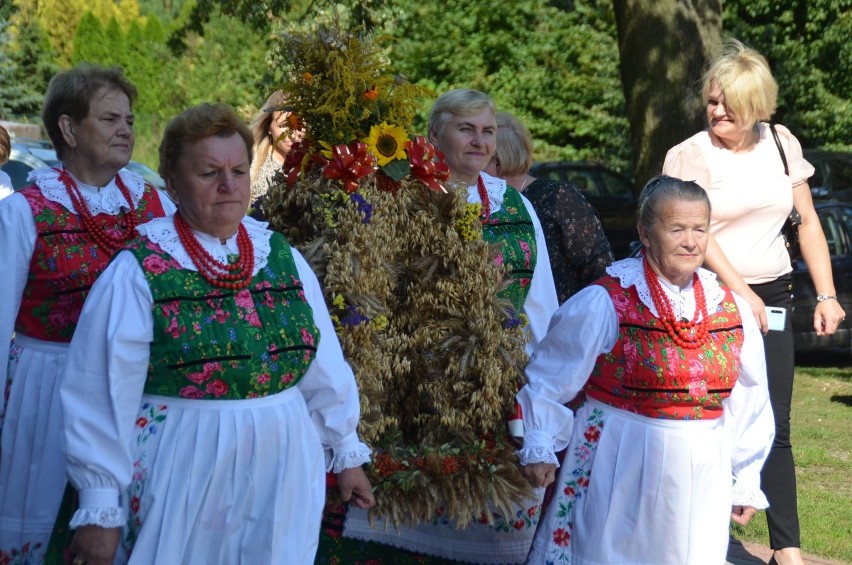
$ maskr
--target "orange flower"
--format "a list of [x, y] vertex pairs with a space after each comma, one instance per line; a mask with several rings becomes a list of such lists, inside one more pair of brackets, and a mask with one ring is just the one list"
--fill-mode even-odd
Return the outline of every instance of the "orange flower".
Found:
[[305, 81], [309, 83], [312, 81], [313, 77], [313, 76], [311, 73], [307, 72], [305, 72], [302, 76]]
[[377, 87], [374, 84], [370, 89], [366, 90], [363, 94], [364, 99], [369, 100], [375, 100], [378, 98], [379, 94]]

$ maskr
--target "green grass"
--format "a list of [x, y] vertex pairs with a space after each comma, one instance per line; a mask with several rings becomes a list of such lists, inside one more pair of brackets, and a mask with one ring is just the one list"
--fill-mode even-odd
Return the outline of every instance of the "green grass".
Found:
[[[796, 369], [792, 410], [792, 439], [797, 471], [799, 512], [803, 552], [817, 556], [852, 563], [852, 368], [802, 367]], [[737, 539], [768, 545], [768, 535], [765, 514], [760, 512], [747, 528], [732, 526], [732, 533]]]

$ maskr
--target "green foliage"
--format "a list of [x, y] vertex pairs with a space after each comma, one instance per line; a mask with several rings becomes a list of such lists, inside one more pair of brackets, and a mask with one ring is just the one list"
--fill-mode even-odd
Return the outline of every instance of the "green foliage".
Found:
[[0, 116], [38, 123], [44, 93], [50, 78], [56, 70], [53, 54], [46, 39], [35, 19], [26, 19], [24, 14], [16, 13], [13, 18], [15, 26], [9, 26], [4, 22], [0, 22], [0, 86]]
[[[399, 39], [391, 48], [391, 58], [403, 73], [417, 83], [425, 85], [440, 93], [452, 88], [465, 87], [478, 89], [491, 94], [500, 109], [514, 113], [531, 128], [536, 146], [536, 158], [540, 160], [585, 159], [605, 162], [620, 170], [627, 170], [631, 159], [627, 136], [628, 127], [618, 66], [618, 55], [614, 19], [610, 2], [602, 0], [577, 0], [570, 9], [561, 9], [539, 1], [524, 1], [500, 3], [472, 3], [458, 0], [439, 3], [407, 2], [399, 18], [387, 24], [387, 30]], [[424, 107], [419, 122], [424, 130], [429, 108]], [[435, 21], [441, 21], [440, 32], [436, 34]]]
[[765, 0], [733, 0], [724, 3], [724, 17], [726, 32], [758, 50], [766, 57], [779, 84], [779, 104], [774, 120], [788, 125], [805, 147], [826, 147], [849, 150], [852, 146], [852, 88], [852, 45], [849, 40], [852, 35], [852, 0], [797, 0], [781, 3]]
[[268, 96], [259, 80], [266, 65], [265, 58], [269, 44], [265, 34], [253, 28], [239, 18], [214, 11], [204, 25], [201, 35], [190, 34], [187, 39], [187, 48], [179, 61], [179, 71], [168, 80], [173, 80], [177, 91], [181, 92], [187, 105], [196, 104], [204, 101], [229, 103], [246, 117], [250, 116]]
[[309, 137], [316, 141], [334, 145], [364, 138], [370, 133], [370, 127], [383, 122], [410, 130], [418, 97], [428, 93], [425, 89], [412, 85], [399, 75], [392, 77], [390, 67], [376, 44], [370, 38], [344, 34], [338, 27], [320, 27], [318, 31], [296, 32], [283, 35], [280, 44], [283, 59], [290, 63], [287, 80], [282, 87], [288, 102], [305, 122]]

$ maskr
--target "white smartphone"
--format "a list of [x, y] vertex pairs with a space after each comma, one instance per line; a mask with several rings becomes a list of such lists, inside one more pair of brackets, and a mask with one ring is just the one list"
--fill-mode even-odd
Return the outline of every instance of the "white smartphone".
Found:
[[769, 330], [777, 331], [781, 331], [785, 330], [787, 309], [782, 307], [773, 307], [769, 306], [765, 308]]

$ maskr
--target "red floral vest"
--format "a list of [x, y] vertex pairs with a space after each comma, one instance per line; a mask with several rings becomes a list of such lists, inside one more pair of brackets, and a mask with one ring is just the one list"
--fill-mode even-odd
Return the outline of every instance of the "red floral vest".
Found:
[[[46, 341], [70, 342], [84, 302], [95, 279], [106, 268], [111, 256], [90, 238], [77, 214], [72, 213], [63, 206], [46, 198], [38, 186], [34, 184], [20, 190], [32, 209], [37, 236], [19, 312], [15, 325], [15, 332]], [[136, 206], [138, 225], [165, 214], [156, 189], [146, 183], [144, 192]], [[121, 226], [123, 215], [98, 214], [94, 219], [107, 230]]]
[[615, 307], [619, 321], [619, 336], [611, 352], [599, 356], [591, 376], [584, 389], [586, 395], [609, 405], [648, 417], [681, 420], [719, 418], [722, 414], [722, 401], [729, 396], [736, 382], [740, 367], [739, 358], [744, 336], [741, 318], [730, 290], [723, 286], [725, 296], [714, 312], [709, 313], [709, 340], [701, 347], [689, 350], [677, 346], [648, 307], [642, 303], [634, 285], [624, 290], [616, 277], [607, 276], [596, 282], [608, 291]]

